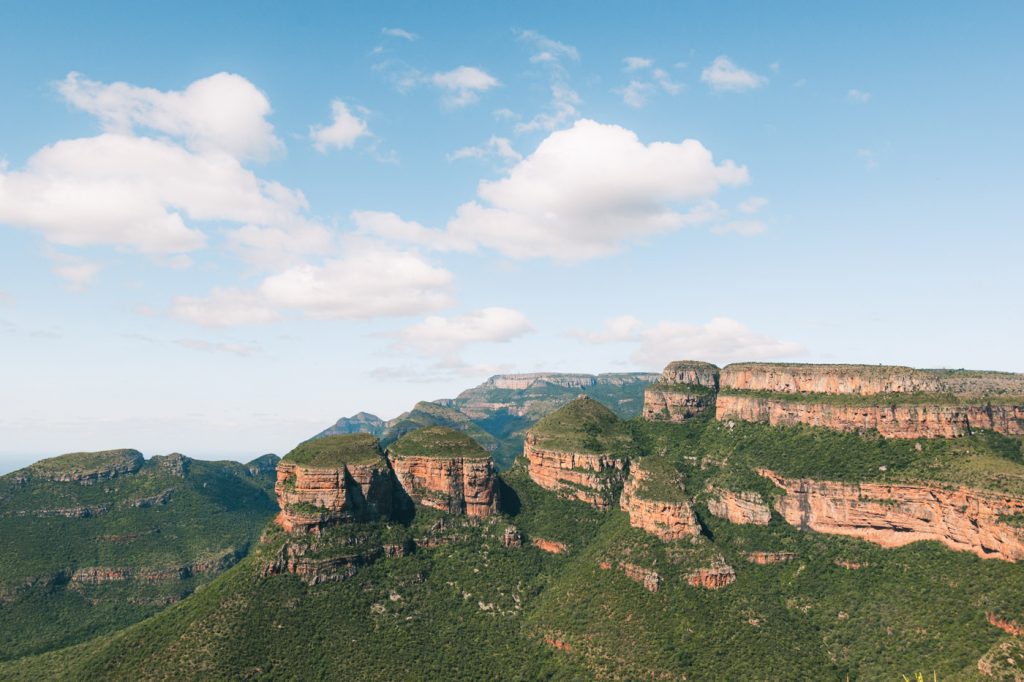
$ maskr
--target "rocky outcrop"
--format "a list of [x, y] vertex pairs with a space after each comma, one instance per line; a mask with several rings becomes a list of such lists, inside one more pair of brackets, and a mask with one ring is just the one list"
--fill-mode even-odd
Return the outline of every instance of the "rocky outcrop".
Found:
[[501, 539], [502, 546], [508, 549], [518, 549], [522, 547], [523, 539], [522, 533], [514, 526], [508, 526], [503, 533]]
[[73, 585], [97, 585], [121, 581], [156, 582], [187, 579], [194, 576], [221, 572], [237, 563], [246, 553], [247, 549], [237, 549], [231, 548], [217, 555], [189, 564], [166, 567], [107, 567], [97, 566], [80, 568], [66, 575], [66, 581]]
[[1014, 561], [1024, 560], [1024, 530], [1006, 523], [1005, 518], [1024, 514], [1024, 499], [962, 487], [930, 485], [867, 483], [854, 484], [806, 479], [787, 479], [767, 469], [757, 471], [787, 492], [776, 501], [775, 508], [789, 524], [819, 532], [857, 537], [885, 547], [897, 547], [921, 540], [936, 540], [955, 550], [970, 552], [980, 557]]
[[682, 422], [694, 417], [714, 413], [719, 382], [719, 368], [713, 364], [695, 361], [677, 361], [669, 364], [663, 371], [660, 380], [645, 389], [642, 417], [650, 421]]
[[1016, 621], [1007, 619], [995, 613], [989, 612], [985, 616], [990, 624], [1016, 637], [1024, 637], [1024, 626]]
[[983, 675], [1004, 682], [1024, 682], [1024, 643], [1017, 639], [1005, 638], [1004, 640], [996, 643], [980, 658], [977, 664], [978, 671]]
[[620, 500], [620, 508], [628, 514], [631, 526], [642, 529], [664, 541], [671, 541], [697, 537], [700, 533], [700, 527], [689, 503], [683, 495], [681, 482], [673, 481], [660, 481], [669, 491], [671, 495], [660, 495], [651, 492], [648, 486], [657, 474], [643, 465], [644, 459], [632, 467], [630, 475], [623, 488]]
[[491, 458], [445, 458], [389, 455], [398, 482], [414, 503], [451, 513], [462, 514], [472, 517], [484, 517], [496, 513], [498, 502], [495, 472]]
[[385, 460], [372, 463], [349, 463], [334, 467], [302, 466], [283, 459], [278, 465], [275, 489], [281, 510], [276, 520], [286, 531], [318, 529], [325, 525], [342, 521], [371, 520], [391, 513], [393, 502], [393, 478]]
[[751, 563], [759, 565], [766, 565], [786, 562], [790, 561], [796, 557], [796, 553], [785, 551], [753, 551], [746, 554], [747, 560]]
[[768, 525], [771, 517], [771, 510], [759, 493], [751, 491], [736, 492], [726, 489], [710, 487], [707, 504], [709, 512], [715, 516], [736, 524]]
[[540, 448], [531, 435], [527, 436], [523, 453], [528, 463], [528, 472], [531, 479], [540, 486], [564, 496], [582, 501], [602, 511], [612, 507], [615, 487], [623, 482], [628, 471], [628, 459], [606, 455], [565, 452]]
[[554, 554], [563, 554], [568, 550], [564, 543], [537, 537], [531, 540], [531, 542], [534, 546], [543, 551]]
[[736, 578], [735, 570], [729, 565], [723, 562], [717, 562], [708, 567], [700, 568], [693, 572], [687, 576], [687, 583], [692, 586], [708, 589], [720, 589], [734, 582]]
[[143, 465], [145, 460], [141, 453], [132, 449], [123, 449], [110, 451], [71, 453], [39, 461], [24, 470], [22, 478], [26, 480], [33, 478], [61, 482], [75, 482], [88, 485], [100, 481], [136, 473]]
[[653, 570], [645, 568], [633, 563], [627, 562], [619, 562], [618, 566], [628, 578], [641, 584], [647, 590], [651, 592], [657, 592], [664, 581], [661, 576]]
[[356, 574], [361, 567], [367, 566], [382, 558], [405, 556], [413, 550], [408, 544], [384, 545], [349, 554], [324, 558], [307, 557], [307, 548], [293, 543], [283, 543], [274, 560], [263, 567], [261, 573], [263, 577], [285, 573], [295, 575], [307, 584], [312, 585], [343, 580]]
[[886, 438], [950, 438], [968, 435], [974, 430], [989, 430], [1013, 436], [1024, 436], [1024, 405], [984, 404], [971, 405], [959, 404], [920, 404], [856, 405], [784, 400], [734, 394], [718, 394], [716, 416], [719, 421], [738, 420], [785, 426], [801, 424], [824, 427], [841, 431], [865, 431], [874, 429]]

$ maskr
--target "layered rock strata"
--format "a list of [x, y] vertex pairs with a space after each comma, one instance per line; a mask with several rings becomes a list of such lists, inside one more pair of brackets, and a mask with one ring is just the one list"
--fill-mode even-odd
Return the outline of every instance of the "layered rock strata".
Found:
[[736, 581], [736, 574], [734, 569], [729, 565], [723, 562], [717, 562], [708, 567], [700, 568], [688, 575], [687, 580], [688, 584], [695, 587], [701, 587], [705, 589], [720, 589]]
[[631, 473], [624, 486], [620, 498], [620, 508], [629, 515], [630, 525], [643, 530], [666, 542], [697, 537], [700, 533], [700, 526], [689, 503], [684, 497], [681, 482], [670, 480], [657, 481], [670, 493], [661, 495], [651, 491], [650, 485], [659, 474], [644, 466], [644, 459], [631, 468]]
[[393, 504], [393, 477], [384, 459], [377, 462], [367, 463], [345, 463], [335, 466], [306, 466], [283, 460], [278, 464], [275, 490], [281, 511], [277, 518], [278, 523], [287, 531], [312, 529], [342, 521], [372, 520], [391, 513]]
[[623, 481], [628, 470], [628, 459], [606, 455], [566, 452], [539, 448], [531, 434], [527, 435], [523, 453], [527, 460], [530, 478], [541, 487], [584, 502], [602, 510], [611, 509], [614, 487]]
[[818, 403], [732, 394], [718, 394], [716, 416], [719, 421], [738, 420], [785, 426], [800, 424], [824, 427], [841, 431], [857, 431], [876, 430], [885, 438], [952, 438], [968, 435], [974, 430], [989, 430], [1012, 436], [1024, 436], [1024, 405], [981, 404], [975, 405], [951, 404], [931, 404], [848, 405], [823, 402]]
[[709, 497], [707, 503], [709, 512], [715, 516], [736, 524], [768, 525], [771, 517], [771, 510], [759, 493], [751, 491], [736, 492], [725, 489], [712, 487], [709, 491]]
[[714, 413], [719, 382], [719, 368], [709, 363], [694, 361], [677, 361], [669, 364], [663, 371], [659, 381], [645, 389], [642, 415], [646, 420], [653, 421], [682, 422], [694, 417]]
[[1024, 500], [1001, 494], [974, 490], [966, 487], [946, 487], [908, 484], [850, 483], [785, 478], [767, 469], [757, 471], [787, 492], [776, 501], [775, 508], [789, 524], [819, 532], [857, 537], [885, 547], [898, 547], [920, 540], [936, 540], [954, 550], [969, 552], [983, 558], [992, 558], [1015, 562], [1024, 559], [1024, 530], [1006, 522], [1007, 518], [1020, 518], [1024, 513]]

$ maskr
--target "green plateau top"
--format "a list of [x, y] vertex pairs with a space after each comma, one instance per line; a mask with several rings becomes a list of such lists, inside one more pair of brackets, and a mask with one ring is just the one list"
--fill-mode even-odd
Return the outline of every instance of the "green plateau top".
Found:
[[397, 457], [409, 457], [414, 456], [444, 458], [474, 458], [481, 459], [488, 458], [489, 454], [471, 437], [464, 432], [441, 426], [427, 426], [406, 434], [389, 446], [388, 453]]
[[672, 503], [682, 503], [688, 500], [684, 490], [682, 477], [670, 458], [663, 455], [650, 455], [632, 461], [631, 465], [643, 478], [637, 490], [638, 497], [647, 500]]
[[622, 454], [632, 447], [632, 440], [623, 423], [611, 410], [599, 402], [585, 396], [581, 396], [538, 422], [529, 430], [539, 446], [556, 450], [595, 454]]
[[30, 471], [43, 475], [54, 475], [64, 473], [82, 475], [104, 472], [116, 469], [134, 471], [141, 467], [144, 461], [144, 457], [139, 451], [132, 449], [118, 449], [105, 451], [69, 453], [54, 457], [41, 460], [27, 467]]
[[301, 443], [284, 457], [281, 461], [316, 468], [326, 468], [339, 467], [345, 464], [370, 464], [383, 463], [378, 437], [365, 433], [350, 434], [332, 435], [314, 439]]

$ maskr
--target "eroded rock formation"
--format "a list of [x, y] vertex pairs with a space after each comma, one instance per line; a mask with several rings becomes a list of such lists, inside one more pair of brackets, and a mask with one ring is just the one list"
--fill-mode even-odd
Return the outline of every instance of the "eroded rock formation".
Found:
[[390, 459], [398, 482], [413, 501], [424, 506], [452, 513], [463, 513], [472, 517], [484, 517], [497, 511], [496, 475], [490, 458], [446, 458], [391, 455]]
[[527, 435], [523, 453], [527, 460], [530, 478], [544, 488], [587, 503], [604, 511], [612, 507], [615, 485], [621, 484], [628, 470], [628, 459], [606, 455], [566, 452], [539, 448], [531, 434]]
[[312, 529], [340, 521], [369, 520], [391, 513], [393, 503], [393, 481], [391, 472], [383, 458], [378, 463], [346, 463], [332, 467], [299, 465], [283, 459], [278, 465], [278, 474], [275, 489], [281, 509], [277, 522], [287, 531]]
[[707, 505], [711, 514], [736, 524], [768, 525], [771, 517], [771, 510], [759, 493], [751, 491], [736, 492], [725, 489], [711, 487]]
[[531, 541], [534, 546], [543, 551], [554, 554], [564, 554], [567, 550], [567, 546], [563, 543], [538, 537], [534, 537]]
[[940, 404], [852, 405], [792, 401], [734, 394], [718, 394], [716, 416], [720, 422], [731, 419], [785, 426], [800, 424], [824, 427], [842, 431], [863, 431], [874, 429], [886, 438], [950, 438], [964, 436], [978, 429], [989, 430], [1013, 436], [1024, 436], [1024, 405], [980, 404], [976, 405]]
[[796, 554], [792, 552], [784, 551], [753, 551], [746, 554], [747, 560], [751, 563], [761, 565], [766, 565], [787, 562], [795, 558]]
[[682, 484], [674, 481], [659, 481], [668, 488], [671, 495], [659, 495], [649, 489], [648, 485], [657, 474], [643, 465], [644, 459], [632, 467], [630, 475], [623, 488], [620, 500], [620, 508], [628, 514], [631, 526], [642, 529], [664, 541], [670, 541], [697, 537], [700, 533], [700, 527], [689, 503], [682, 495]]
[[630, 562], [619, 562], [618, 566], [628, 578], [641, 584], [647, 590], [651, 592], [657, 592], [664, 581], [661, 576], [653, 570], [645, 568]]
[[708, 567], [700, 568], [688, 575], [687, 580], [688, 584], [695, 587], [701, 587], [707, 589], [719, 589], [728, 585], [734, 582], [736, 578], [735, 570], [729, 565], [723, 562], [717, 562]]
[[713, 364], [695, 361], [677, 361], [669, 364], [663, 371], [659, 381], [645, 389], [642, 417], [650, 421], [681, 422], [694, 417], [713, 413], [715, 409], [716, 397], [719, 385], [719, 368]]
[[857, 537], [885, 547], [897, 547], [921, 540], [936, 540], [955, 550], [970, 552], [980, 557], [1014, 561], [1024, 560], [1024, 530], [1005, 522], [1005, 518], [1024, 514], [1024, 499], [962, 487], [947, 487], [925, 485], [866, 483], [855, 484], [805, 479], [787, 479], [767, 469], [757, 471], [787, 492], [776, 501], [775, 508], [788, 523], [808, 530]]

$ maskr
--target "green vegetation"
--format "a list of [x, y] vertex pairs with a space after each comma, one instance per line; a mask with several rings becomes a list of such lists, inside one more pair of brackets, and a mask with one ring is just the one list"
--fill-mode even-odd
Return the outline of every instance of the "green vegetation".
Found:
[[717, 393], [716, 389], [710, 387], [694, 384], [679, 383], [659, 382], [651, 384], [651, 388], [655, 388], [661, 391], [681, 393], [705, 396], [713, 395]]
[[339, 467], [345, 464], [373, 464], [382, 461], [382, 455], [378, 438], [366, 433], [354, 433], [356, 434], [332, 435], [303, 442], [286, 455], [283, 461], [314, 468], [326, 468]]
[[436, 403], [421, 401], [410, 411], [389, 422], [381, 438], [382, 444], [386, 446], [410, 432], [429, 426], [441, 426], [465, 433], [478, 443], [481, 447], [490, 452], [495, 451], [499, 445], [497, 439], [472, 421], [464, 414], [454, 408]]
[[636, 448], [630, 432], [613, 412], [597, 401], [583, 396], [543, 418], [532, 427], [530, 432], [536, 439], [537, 445], [542, 448], [571, 452], [625, 456], [637, 453]]
[[[135, 451], [85, 453], [50, 459], [0, 478], [0, 661], [73, 644], [129, 625], [155, 613], [207, 583], [247, 552], [277, 508], [272, 494], [273, 470], [259, 472], [271, 460], [265, 457], [251, 463], [194, 461], [180, 456], [155, 457], [145, 462], [136, 472], [94, 482], [54, 481], [48, 477], [81, 472], [133, 460]], [[81, 577], [83, 569], [109, 569], [112, 582], [96, 583]]]
[[131, 449], [119, 449], [106, 451], [70, 453], [38, 461], [27, 468], [30, 475], [52, 476], [56, 475], [77, 476], [84, 476], [109, 471], [115, 469], [122, 470], [136, 470], [141, 464], [143, 457], [138, 451]]
[[428, 426], [408, 433], [389, 446], [389, 452], [397, 456], [413, 456], [451, 458], [455, 457], [466, 458], [489, 458], [488, 454], [475, 440], [465, 433], [441, 426]]
[[636, 493], [642, 498], [672, 503], [679, 503], [687, 501], [689, 497], [684, 491], [682, 477], [675, 462], [667, 457], [660, 455], [652, 455], [635, 460], [631, 465], [636, 475], [643, 477]]

